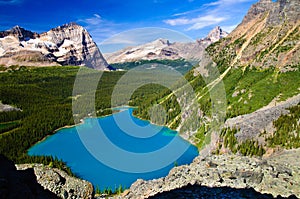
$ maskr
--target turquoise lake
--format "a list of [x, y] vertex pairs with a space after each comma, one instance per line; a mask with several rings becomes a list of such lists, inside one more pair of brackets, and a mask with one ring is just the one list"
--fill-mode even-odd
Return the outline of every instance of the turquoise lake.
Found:
[[59, 158], [66, 162], [71, 169], [75, 173], [83, 179], [90, 181], [95, 187], [97, 186], [101, 189], [108, 187], [113, 189], [121, 185], [127, 188], [138, 179], [143, 179], [148, 180], [166, 176], [175, 165], [189, 164], [198, 154], [197, 148], [181, 138], [176, 132], [164, 127], [151, 124], [147, 121], [138, 119], [132, 115], [133, 108], [126, 108], [119, 112], [106, 117], [85, 119], [83, 124], [74, 127], [61, 129], [58, 132], [32, 147], [28, 151], [29, 155], [47, 155]]

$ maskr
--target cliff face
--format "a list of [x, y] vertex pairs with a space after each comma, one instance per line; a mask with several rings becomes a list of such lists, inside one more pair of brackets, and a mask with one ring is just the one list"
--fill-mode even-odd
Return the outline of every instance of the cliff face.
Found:
[[84, 180], [78, 179], [67, 175], [67, 173], [58, 169], [54, 168], [50, 168], [50, 167], [39, 164], [28, 164], [23, 165], [16, 165], [18, 172], [26, 171], [31, 169], [36, 177], [37, 182], [43, 189], [56, 195], [57, 198], [71, 199], [75, 198], [86, 199], [93, 199], [93, 188], [92, 184]]
[[48, 199], [53, 198], [57, 198], [54, 194], [49, 191], [46, 191], [37, 183], [36, 178], [32, 170], [21, 171], [17, 171], [15, 166], [13, 162], [8, 160], [5, 156], [0, 155], [0, 198], [5, 198], [9, 199], [18, 198], [43, 198]]
[[27, 199], [31, 198], [40, 199], [55, 199], [62, 198], [69, 199], [74, 198], [91, 199], [93, 196], [93, 186], [89, 182], [71, 177], [64, 172], [57, 169], [50, 168], [46, 166], [33, 164], [29, 165], [19, 165], [15, 166], [13, 162], [7, 159], [7, 158], [0, 154], [0, 199]]
[[74, 23], [70, 23], [53, 29], [47, 32], [41, 34], [33, 33], [17, 26], [7, 31], [0, 32], [0, 64], [8, 66], [11, 65], [39, 66], [56, 65], [84, 65], [88, 67], [103, 70], [107, 69], [108, 65], [94, 41], [87, 31], [81, 26]]
[[272, 26], [276, 25], [280, 25], [285, 22], [283, 21], [288, 21], [296, 23], [300, 18], [299, 11], [300, 13], [299, 6], [299, 2], [295, 1], [285, 0], [279, 0], [275, 2], [271, 0], [260, 0], [260, 1], [252, 6], [245, 17], [242, 23], [246, 23], [268, 12], [268, 17], [267, 24]]

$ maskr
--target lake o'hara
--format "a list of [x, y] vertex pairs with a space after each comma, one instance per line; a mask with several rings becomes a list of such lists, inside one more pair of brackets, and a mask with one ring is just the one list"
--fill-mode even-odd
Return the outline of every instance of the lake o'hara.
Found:
[[[64, 128], [58, 131], [53, 135], [40, 142], [29, 149], [29, 155], [35, 155], [39, 156], [44, 155], [56, 157], [66, 162], [73, 172], [83, 179], [90, 181], [96, 187], [101, 189], [110, 188], [114, 189], [120, 185], [127, 188], [138, 179], [149, 180], [166, 176], [173, 167], [177, 165], [189, 164], [198, 154], [197, 148], [181, 138], [176, 132], [168, 128], [150, 124], [150, 121], [140, 120], [132, 115], [133, 108], [125, 108], [124, 110], [109, 116], [98, 118], [89, 118], [85, 119], [83, 124], [69, 128]], [[103, 131], [102, 132], [111, 143], [106, 145], [99, 139], [99, 125]], [[125, 131], [138, 131], [133, 134], [139, 133], [142, 137], [136, 137]], [[115, 146], [118, 150], [113, 150], [106, 147]], [[91, 141], [92, 150], [86, 147]], [[134, 155], [133, 157], [124, 157], [124, 154]], [[125, 124], [125, 128], [120, 128], [120, 124]], [[123, 151], [122, 155], [115, 152], [119, 150], [119, 151]], [[178, 153], [179, 149], [184, 151]], [[119, 122], [116, 124], [116, 117]], [[139, 128], [144, 130], [140, 132]]]

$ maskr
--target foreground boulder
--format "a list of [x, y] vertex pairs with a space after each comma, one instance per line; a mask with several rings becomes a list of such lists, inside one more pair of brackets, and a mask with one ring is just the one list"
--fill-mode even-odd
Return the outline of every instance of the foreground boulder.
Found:
[[28, 169], [20, 171], [17, 170], [13, 162], [9, 160], [4, 156], [0, 155], [0, 199], [29, 199], [33, 198], [42, 199], [52, 199], [59, 198], [55, 194], [45, 189], [38, 183], [33, 169]]
[[37, 181], [44, 189], [50, 191], [60, 198], [69, 199], [76, 199], [74, 198], [83, 199], [93, 199], [93, 188], [92, 184], [86, 181], [77, 178], [71, 177], [65, 172], [55, 168], [51, 168], [40, 164], [26, 164], [24, 165], [16, 165], [19, 171], [26, 170], [30, 169], [34, 171]]

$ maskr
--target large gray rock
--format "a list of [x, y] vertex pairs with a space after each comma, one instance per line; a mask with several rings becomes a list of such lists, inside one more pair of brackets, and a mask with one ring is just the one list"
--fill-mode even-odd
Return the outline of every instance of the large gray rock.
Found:
[[52, 199], [59, 198], [55, 194], [45, 189], [38, 183], [33, 169], [30, 168], [20, 171], [17, 170], [13, 162], [9, 160], [4, 156], [0, 155], [0, 198], [3, 199]]
[[[258, 159], [234, 155], [225, 155], [204, 157], [198, 156], [192, 164], [173, 168], [167, 177], [148, 181], [140, 180], [136, 181], [120, 198], [174, 198], [263, 198], [286, 197], [293, 198], [300, 197], [300, 177], [299, 156], [300, 150], [293, 150], [291, 151], [286, 151], [273, 157], [266, 159]], [[292, 161], [295, 163], [290, 163]]]
[[66, 172], [53, 168], [39, 164], [26, 164], [22, 165], [16, 165], [17, 169], [20, 171], [31, 169], [33, 170], [36, 177], [37, 181], [44, 189], [49, 191], [53, 193], [60, 198], [67, 199], [76, 199], [74, 198], [83, 199], [89, 199], [93, 198], [93, 188], [92, 184], [84, 180], [83, 180], [69, 176]]

